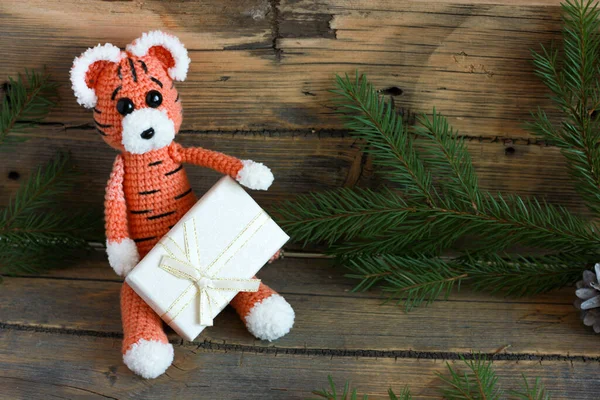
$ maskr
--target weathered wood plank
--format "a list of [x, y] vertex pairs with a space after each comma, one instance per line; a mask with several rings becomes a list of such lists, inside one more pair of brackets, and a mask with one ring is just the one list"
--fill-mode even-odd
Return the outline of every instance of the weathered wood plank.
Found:
[[[373, 176], [373, 170], [369, 163], [363, 163], [360, 151], [354, 140], [339, 133], [304, 133], [277, 131], [262, 134], [244, 133], [184, 133], [177, 140], [185, 146], [200, 146], [228, 153], [243, 159], [250, 158], [263, 162], [272, 168], [276, 177], [274, 185], [268, 192], [256, 191], [251, 193], [263, 207], [270, 207], [274, 201], [293, 198], [296, 194], [358, 184], [372, 186], [384, 183]], [[472, 139], [468, 145], [482, 187], [493, 192], [513, 193], [544, 198], [550, 202], [564, 205], [576, 212], [587, 213], [580, 199], [575, 192], [572, 179], [566, 170], [564, 158], [556, 148], [533, 144], [527, 145], [525, 140], [499, 140], [495, 141]], [[37, 132], [38, 136], [11, 152], [0, 164], [0, 205], [7, 203], [9, 198], [33, 169], [50, 158], [60, 149], [70, 151], [82, 175], [79, 181], [78, 195], [65, 197], [64, 204], [69, 207], [101, 209], [105, 185], [116, 153], [103, 142], [92, 130], [78, 129], [63, 129], [48, 127]], [[210, 188], [218, 178], [217, 174], [207, 169], [188, 165], [187, 171], [196, 193], [200, 195]], [[12, 172], [17, 172], [21, 178], [15, 181]]]
[[403, 94], [394, 97], [397, 105], [417, 111], [429, 111], [435, 104], [466, 135], [492, 137], [502, 136], [526, 137], [521, 124], [538, 105], [548, 106], [547, 92], [533, 75], [530, 50], [557, 38], [560, 27], [560, 11], [556, 1], [512, 1], [508, 4], [427, 2], [381, 0], [341, 1], [281, 1], [275, 13], [268, 1], [218, 2], [155, 2], [86, 2], [49, 0], [28, 2], [4, 1], [0, 9], [0, 48], [5, 56], [0, 69], [0, 76], [15, 74], [25, 66], [40, 68], [45, 64], [61, 84], [61, 105], [49, 119], [69, 126], [90, 123], [90, 116], [78, 107], [70, 91], [68, 72], [73, 58], [86, 48], [98, 42], [110, 41], [122, 46], [145, 30], [161, 28], [178, 34], [191, 51], [192, 64], [188, 81], [180, 85], [186, 112], [183, 129], [271, 129], [340, 128], [340, 120], [334, 116], [330, 92], [334, 72], [367, 72], [378, 88], [398, 87]]
[[[334, 349], [342, 351], [375, 350], [379, 351], [454, 352], [482, 351], [486, 353], [527, 354], [541, 355], [564, 354], [593, 357], [600, 356], [600, 351], [593, 344], [594, 334], [582, 325], [573, 306], [573, 290], [569, 288], [551, 294], [530, 299], [509, 299], [465, 292], [453, 294], [449, 302], [441, 301], [407, 314], [393, 304], [382, 305], [382, 297], [376, 292], [357, 294], [349, 292], [355, 282], [342, 277], [343, 272], [334, 268], [326, 261], [285, 259], [263, 269], [259, 275], [264, 281], [282, 293], [297, 311], [295, 329], [287, 336], [273, 343], [259, 342], [252, 337], [232, 310], [228, 309], [216, 318], [215, 327], [204, 331], [197, 341], [264, 347], [322, 349]], [[11, 325], [95, 332], [120, 336], [119, 295], [120, 283], [105, 262], [95, 264], [95, 271], [88, 271], [89, 265], [79, 271], [55, 272], [48, 278], [6, 278], [0, 293], [0, 323]]]
[[[440, 360], [386, 357], [346, 357], [336, 354], [317, 355], [306, 352], [262, 352], [251, 349], [243, 351], [231, 351], [215, 346], [176, 345], [174, 366], [156, 380], [146, 381], [134, 375], [122, 364], [118, 340], [109, 338], [0, 330], [0, 383], [3, 397], [12, 398], [47, 398], [51, 397], [129, 399], [199, 398], [216, 399], [285, 399], [310, 397], [310, 391], [327, 385], [327, 375], [331, 375], [341, 385], [347, 378], [363, 392], [383, 399], [390, 385], [397, 391], [408, 384], [416, 398], [440, 398], [436, 388], [441, 383], [434, 373], [445, 371], [445, 364]], [[533, 378], [540, 375], [554, 399], [595, 399], [600, 397], [597, 377], [600, 372], [600, 364], [596, 361], [586, 362], [548, 359], [529, 361], [495, 361], [494, 366], [504, 387], [516, 389], [521, 382], [521, 372]], [[450, 361], [459, 367], [460, 362]]]

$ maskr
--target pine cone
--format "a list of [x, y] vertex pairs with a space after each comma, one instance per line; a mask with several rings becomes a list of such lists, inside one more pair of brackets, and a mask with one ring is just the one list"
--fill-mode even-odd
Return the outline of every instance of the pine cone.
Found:
[[598, 278], [600, 277], [600, 263], [597, 263], [594, 268], [595, 271], [587, 270], [583, 272], [583, 279], [576, 284], [577, 289], [576, 292], [577, 299], [574, 304], [577, 309], [581, 310], [581, 318], [585, 326], [592, 326], [595, 333], [600, 333], [600, 286]]

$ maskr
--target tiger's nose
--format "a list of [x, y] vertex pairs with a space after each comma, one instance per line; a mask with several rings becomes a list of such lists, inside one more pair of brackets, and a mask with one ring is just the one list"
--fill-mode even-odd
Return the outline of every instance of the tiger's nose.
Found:
[[153, 128], [149, 128], [141, 133], [140, 137], [147, 140], [150, 139], [154, 136], [155, 132]]

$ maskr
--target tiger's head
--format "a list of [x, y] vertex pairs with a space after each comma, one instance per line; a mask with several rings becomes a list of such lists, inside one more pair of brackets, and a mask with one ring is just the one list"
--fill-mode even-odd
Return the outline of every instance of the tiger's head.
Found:
[[122, 51], [117, 47], [109, 43], [91, 48], [75, 59], [71, 72], [72, 87], [79, 104], [93, 110], [95, 126], [106, 142], [116, 149], [136, 154], [141, 154], [167, 146], [172, 142], [182, 123], [182, 108], [178, 93], [174, 86], [174, 81], [183, 81], [186, 77], [190, 61], [186, 49], [177, 38], [159, 31], [146, 33], [126, 47], [126, 51]]

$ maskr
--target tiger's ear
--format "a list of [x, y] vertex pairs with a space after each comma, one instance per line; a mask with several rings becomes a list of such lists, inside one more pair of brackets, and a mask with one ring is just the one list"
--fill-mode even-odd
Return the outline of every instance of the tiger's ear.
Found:
[[122, 56], [121, 50], [117, 47], [109, 43], [102, 45], [98, 45], [87, 50], [74, 60], [73, 66], [70, 73], [72, 88], [79, 104], [87, 108], [93, 108], [96, 104], [98, 99], [94, 89], [95, 83], [100, 72], [108, 65], [114, 63], [118, 63]]
[[165, 33], [160, 31], [152, 31], [145, 33], [139, 38], [127, 46], [127, 51], [132, 54], [138, 57], [142, 57], [148, 55], [157, 59], [161, 62], [167, 71], [172, 80], [185, 81], [190, 63], [187, 50], [177, 37]]

